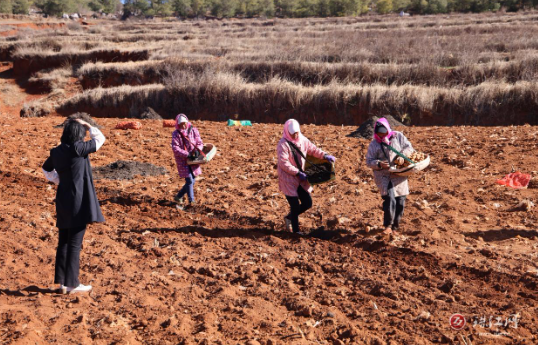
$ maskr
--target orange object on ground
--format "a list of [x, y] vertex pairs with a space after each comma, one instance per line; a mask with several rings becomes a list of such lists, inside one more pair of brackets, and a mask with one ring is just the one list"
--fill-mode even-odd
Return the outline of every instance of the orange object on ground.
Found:
[[140, 122], [136, 121], [122, 121], [124, 122], [120, 122], [116, 125], [115, 129], [133, 129], [137, 130], [142, 128], [142, 124]]
[[496, 181], [499, 184], [518, 189], [524, 188], [528, 188], [527, 187], [531, 179], [531, 175], [527, 174], [524, 174], [518, 171], [518, 172], [511, 173], [507, 175], [503, 178]]
[[163, 120], [163, 127], [175, 127], [176, 123], [176, 121], [174, 120]]

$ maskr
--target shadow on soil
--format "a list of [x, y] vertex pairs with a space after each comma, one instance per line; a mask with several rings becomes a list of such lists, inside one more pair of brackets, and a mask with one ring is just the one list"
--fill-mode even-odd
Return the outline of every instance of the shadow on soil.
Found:
[[502, 241], [507, 240], [512, 238], [521, 237], [531, 239], [538, 236], [538, 231], [534, 230], [527, 230], [505, 229], [494, 229], [490, 230], [474, 232], [470, 232], [464, 233], [465, 236], [477, 239], [480, 237], [486, 242], [491, 242]]
[[315, 229], [304, 235], [299, 235], [294, 233], [283, 231], [275, 231], [270, 228], [238, 229], [239, 228], [208, 228], [194, 225], [175, 228], [146, 228], [133, 230], [124, 232], [139, 233], [149, 232], [160, 233], [167, 233], [171, 232], [187, 234], [193, 233], [197, 233], [202, 236], [213, 238], [233, 238], [238, 237], [255, 240], [264, 238], [269, 236], [273, 236], [284, 240], [317, 239], [331, 242], [343, 245], [350, 245], [371, 252], [382, 250], [389, 245], [390, 237], [382, 235], [376, 232], [367, 233], [363, 231], [352, 232], [344, 229], [332, 229], [330, 230], [322, 228]]
[[20, 289], [21, 290], [16, 290], [0, 289], [0, 295], [3, 294], [10, 296], [23, 297], [31, 296], [38, 293], [45, 294], [58, 294], [60, 293], [58, 289], [46, 289], [38, 287], [38, 286], [33, 285]]
[[11, 68], [0, 72], [0, 79], [10, 80], [14, 80], [16, 84], [28, 94], [33, 95], [44, 95], [48, 94], [52, 90], [49, 90], [45, 87], [39, 84], [33, 84], [29, 82], [30, 76], [15, 76], [14, 73], [13, 68]]

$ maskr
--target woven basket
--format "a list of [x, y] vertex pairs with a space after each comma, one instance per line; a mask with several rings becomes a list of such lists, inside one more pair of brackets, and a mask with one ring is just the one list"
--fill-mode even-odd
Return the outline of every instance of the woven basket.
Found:
[[188, 159], [187, 162], [188, 165], [194, 165], [205, 164], [212, 160], [215, 155], [217, 150], [216, 148], [217, 147], [212, 144], [208, 143], [209, 144], [204, 144], [203, 151], [205, 155], [205, 157], [204, 158], [201, 154], [197, 159], [193, 160]]
[[393, 169], [393, 167], [392, 166], [389, 170], [390, 173], [399, 176], [409, 176], [419, 171], [421, 171], [427, 167], [430, 163], [430, 157], [428, 154], [427, 158], [421, 161], [399, 169]]

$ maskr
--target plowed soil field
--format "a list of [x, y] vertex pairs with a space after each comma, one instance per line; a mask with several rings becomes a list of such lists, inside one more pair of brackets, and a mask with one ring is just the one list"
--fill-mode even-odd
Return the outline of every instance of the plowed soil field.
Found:
[[[166, 175], [139, 176], [126, 180], [102, 177], [94, 182], [107, 223], [88, 226], [81, 256], [81, 281], [95, 288], [88, 295], [63, 295], [56, 293], [53, 278], [57, 234], [54, 202], [56, 187], [45, 180], [40, 169], [50, 150], [60, 141], [62, 117], [20, 118], [14, 110], [24, 97], [3, 97], [0, 109], [0, 268], [0, 343], [7, 344], [345, 344], [538, 344], [538, 272], [536, 260], [538, 243], [535, 179], [528, 189], [514, 190], [494, 183], [508, 173], [518, 170], [536, 176], [538, 127], [400, 127], [418, 150], [430, 154], [433, 162], [427, 170], [410, 178], [410, 189], [401, 236], [387, 238], [379, 234], [382, 220], [381, 199], [364, 159], [369, 140], [345, 137], [357, 127], [302, 125], [302, 132], [321, 148], [337, 157], [335, 182], [314, 187], [314, 207], [300, 218], [305, 237], [283, 232], [283, 217], [290, 207], [278, 189], [276, 169], [276, 144], [281, 136], [281, 125], [256, 124], [252, 127], [227, 127], [225, 123], [195, 121], [204, 141], [217, 145], [218, 153], [196, 181], [197, 206], [186, 211], [177, 210], [172, 198], [183, 183], [176, 171], [170, 144], [172, 130], [157, 120], [141, 120], [141, 130], [113, 130], [119, 119], [97, 119], [107, 140], [101, 150], [90, 157], [95, 169], [121, 160], [152, 164], [166, 169]], [[467, 320], [460, 330], [452, 329], [449, 320], [457, 312]], [[4, 78], [1, 86], [10, 92], [18, 92], [8, 87]]]

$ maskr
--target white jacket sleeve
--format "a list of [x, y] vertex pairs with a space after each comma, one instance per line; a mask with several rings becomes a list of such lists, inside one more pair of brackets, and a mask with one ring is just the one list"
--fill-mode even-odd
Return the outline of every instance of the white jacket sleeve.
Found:
[[60, 181], [59, 176], [56, 170], [53, 170], [49, 172], [43, 169], [42, 170], [47, 180], [56, 184], [57, 185], [58, 185]]
[[369, 144], [366, 156], [366, 162], [367, 166], [373, 170], [383, 170], [379, 167], [378, 163], [381, 161], [377, 158], [377, 152], [379, 148], [379, 146], [373, 141]]
[[399, 136], [401, 151], [404, 155], [408, 156], [415, 151], [412, 145], [409, 140], [404, 136], [406, 135], [401, 134], [400, 138]]
[[89, 131], [90, 137], [96, 141], [96, 151], [99, 150], [106, 140], [105, 136], [102, 133], [98, 128], [94, 127], [90, 127]]

